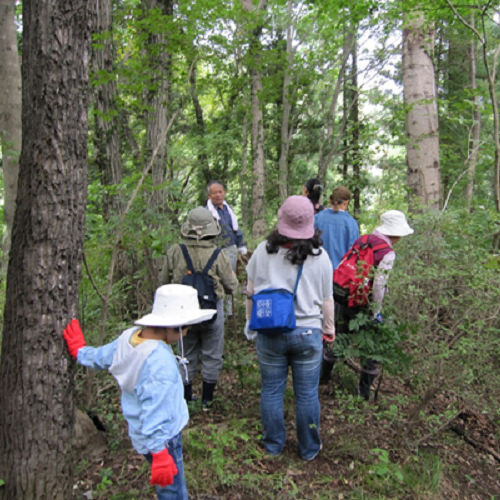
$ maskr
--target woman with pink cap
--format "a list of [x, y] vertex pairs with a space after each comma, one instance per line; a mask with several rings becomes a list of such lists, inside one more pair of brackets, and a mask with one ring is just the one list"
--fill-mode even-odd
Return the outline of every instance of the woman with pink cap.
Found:
[[311, 460], [317, 456], [321, 448], [319, 429], [320, 408], [318, 390], [323, 343], [322, 339], [333, 343], [335, 336], [332, 273], [332, 264], [326, 252], [321, 247], [322, 242], [318, 232], [314, 231], [314, 208], [308, 198], [300, 196], [290, 196], [279, 209], [277, 228], [256, 249], [247, 266], [248, 280], [247, 323], [245, 330], [247, 337], [252, 334], [248, 330], [252, 309], [251, 295], [270, 288], [292, 291], [296, 288], [294, 304], [296, 319], [296, 329], [271, 335], [262, 331], [257, 332], [257, 351], [261, 372], [262, 387], [261, 392], [261, 415], [264, 428], [263, 440], [266, 451], [271, 455], [276, 456], [282, 453], [286, 440], [286, 429], [283, 413], [283, 403], [289, 365], [292, 371], [294, 393], [296, 401], [296, 424], [299, 452], [302, 459]]

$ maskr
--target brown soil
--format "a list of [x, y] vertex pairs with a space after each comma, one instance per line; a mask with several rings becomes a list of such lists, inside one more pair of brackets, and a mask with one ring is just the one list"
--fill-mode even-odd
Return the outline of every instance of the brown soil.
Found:
[[[497, 439], [498, 429], [495, 423], [479, 409], [464, 407], [449, 419], [447, 425], [431, 427], [424, 419], [409, 430], [401, 423], [412, 409], [399, 406], [397, 395], [411, 396], [411, 390], [403, 379], [385, 377], [377, 401], [368, 404], [356, 398], [351, 399], [351, 410], [346, 409], [345, 396], [350, 390], [336, 376], [328, 386], [319, 386], [322, 409], [321, 431], [324, 449], [314, 461], [305, 462], [298, 458], [292, 397], [287, 395], [286, 418], [288, 430], [288, 442], [282, 455], [275, 459], [262, 454], [259, 459], [252, 459], [231, 442], [224, 450], [225, 461], [232, 472], [253, 474], [262, 487], [260, 496], [246, 486], [236, 483], [229, 487], [222, 484], [206, 459], [191, 458], [185, 448], [184, 460], [191, 500], [253, 500], [257, 498], [345, 499], [354, 498], [375, 499], [429, 499], [472, 500], [500, 498], [500, 447]], [[133, 451], [126, 434], [126, 424], [120, 421], [110, 432], [110, 445], [105, 453], [79, 465], [73, 498], [142, 499], [156, 499], [153, 488], [148, 486], [150, 470], [143, 458]], [[216, 406], [210, 412], [194, 411], [184, 437], [193, 429], [207, 434], [207, 451], [211, 447], [210, 433], [217, 429], [222, 433], [237, 419], [246, 419], [248, 433], [255, 447], [259, 447], [259, 412], [258, 387], [249, 388], [242, 384], [235, 371], [225, 369], [218, 385]], [[433, 493], [403, 486], [397, 490], [371, 489], [367, 477], [374, 472], [369, 469], [379, 462], [373, 453], [374, 449], [388, 450], [391, 464], [410, 468], [416, 457], [439, 457], [438, 489]], [[456, 396], [442, 391], [426, 407], [426, 416], [442, 414]], [[114, 402], [114, 412], [119, 411], [117, 390], [113, 390], [109, 403]], [[102, 484], [105, 473], [110, 477], [109, 484]], [[344, 405], [339, 404], [337, 396], [344, 394]], [[282, 487], [271, 486], [280, 477]], [[391, 410], [398, 418], [390, 418]], [[420, 474], [432, 473], [423, 469]], [[398, 484], [394, 478], [390, 484]]]

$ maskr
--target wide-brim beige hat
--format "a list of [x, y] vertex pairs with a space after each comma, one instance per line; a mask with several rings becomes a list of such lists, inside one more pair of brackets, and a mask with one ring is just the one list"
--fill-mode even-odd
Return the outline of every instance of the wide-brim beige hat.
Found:
[[381, 225], [374, 230], [378, 231], [378, 232], [387, 236], [402, 237], [409, 235], [414, 233], [414, 231], [409, 225], [407, 221], [404, 213], [398, 210], [390, 210], [381, 215]]
[[193, 325], [210, 319], [216, 314], [217, 310], [213, 309], [200, 309], [198, 299], [198, 294], [195, 288], [185, 285], [172, 284], [170, 285], [163, 285], [156, 290], [151, 314], [147, 314], [134, 322], [137, 325], [155, 327], [175, 327]]
[[219, 222], [217, 221], [209, 210], [201, 206], [191, 210], [181, 228], [181, 233], [183, 237], [200, 240], [199, 239], [218, 236], [221, 230]]

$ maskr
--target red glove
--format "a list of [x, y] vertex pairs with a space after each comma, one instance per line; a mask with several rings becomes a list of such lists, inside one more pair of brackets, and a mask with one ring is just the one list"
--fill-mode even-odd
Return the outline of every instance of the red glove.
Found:
[[172, 457], [169, 453], [167, 448], [166, 448], [160, 452], [151, 454], [153, 458], [151, 478], [150, 485], [157, 485], [164, 487], [173, 484], [174, 480], [174, 476], [178, 473], [177, 467]]
[[67, 326], [63, 333], [64, 338], [66, 341], [70, 355], [75, 359], [77, 358], [77, 354], [79, 349], [86, 346], [86, 343], [78, 321], [79, 320], [73, 319]]

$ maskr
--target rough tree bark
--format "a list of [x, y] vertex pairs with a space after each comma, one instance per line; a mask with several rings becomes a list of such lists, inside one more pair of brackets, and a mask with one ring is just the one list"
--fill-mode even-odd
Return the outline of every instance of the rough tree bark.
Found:
[[422, 14], [413, 12], [411, 18], [407, 16], [404, 23], [403, 36], [403, 75], [404, 101], [406, 109], [406, 132], [407, 140], [406, 149], [408, 173], [408, 185], [410, 192], [410, 205], [417, 210], [422, 207], [439, 208], [441, 192], [438, 123], [438, 113], [436, 99], [435, 73], [432, 57], [434, 41], [434, 28], [428, 24]]
[[279, 194], [280, 202], [282, 202], [288, 197], [288, 155], [291, 139], [290, 121], [291, 107], [290, 97], [291, 71], [293, 62], [292, 39], [292, 24], [293, 4], [292, 0], [288, 0], [287, 9], [288, 21], [287, 19], [286, 42], [286, 65], [284, 70], [283, 89], [282, 97], [283, 103], [283, 114], [281, 128], [281, 151], [279, 161]]
[[[154, 214], [149, 225], [151, 230], [159, 230], [162, 224], [161, 215], [167, 208], [166, 198], [164, 190], [159, 187], [165, 182], [167, 169], [167, 145], [168, 141], [167, 132], [169, 117], [170, 95], [169, 81], [171, 70], [171, 56], [168, 49], [168, 28], [164, 26], [159, 31], [156, 26], [151, 29], [145, 50], [147, 59], [149, 64], [148, 68], [150, 79], [144, 103], [148, 110], [146, 114], [146, 142], [144, 150], [146, 162], [153, 158], [151, 172], [151, 180], [152, 188], [148, 194], [148, 205], [150, 214]], [[160, 11], [163, 17], [163, 21], [173, 15], [173, 0], [143, 0], [143, 7], [146, 15], [154, 9]], [[143, 251], [150, 282], [156, 285], [160, 271], [161, 260], [152, 258], [152, 249], [144, 247]], [[153, 151], [157, 147], [157, 155], [153, 157]]]
[[[241, 178], [243, 181], [246, 177], [247, 173], [248, 143], [248, 113], [245, 113], [243, 121], [242, 130], [242, 157]], [[241, 212], [243, 228], [248, 226], [247, 201], [247, 193], [246, 182], [241, 182]]]
[[[266, 227], [264, 217], [265, 212], [264, 201], [264, 184], [265, 180], [264, 167], [264, 131], [262, 105], [260, 95], [263, 89], [262, 82], [262, 73], [260, 55], [260, 38], [263, 28], [262, 23], [260, 23], [253, 31], [250, 43], [250, 55], [252, 59], [250, 71], [252, 84], [251, 90], [252, 102], [252, 127], [251, 131], [252, 145], [252, 171], [253, 175], [252, 198], [252, 236], [255, 241], [266, 235]], [[243, 8], [248, 11], [253, 11], [253, 6], [251, 0], [242, 0]], [[260, 0], [256, 13], [267, 10], [267, 0]]]
[[72, 497], [72, 447], [74, 420], [74, 403], [73, 362], [69, 356], [62, 332], [69, 320], [77, 316], [78, 284], [80, 279], [87, 185], [87, 124], [88, 102], [89, 2], [81, 0], [23, 0], [23, 54], [22, 69], [23, 101], [22, 112], [23, 138], [17, 199], [12, 238], [12, 248], [8, 270], [0, 376], [0, 476], [6, 483], [0, 489], [0, 500], [66, 500]]
[[[168, 122], [169, 88], [168, 80], [170, 71], [170, 58], [167, 48], [168, 43], [166, 34], [162, 32], [149, 34], [147, 53], [151, 78], [150, 89], [147, 93], [145, 103], [148, 108], [146, 128], [146, 143], [147, 158], [149, 159], [155, 146], [160, 144], [157, 155], [153, 163], [151, 172], [153, 187], [164, 183], [166, 170], [167, 144], [166, 131]], [[144, 0], [143, 4], [145, 12], [155, 9], [160, 9], [163, 15], [169, 16], [173, 15], [173, 0]], [[164, 201], [163, 191], [155, 190], [150, 193], [149, 204], [152, 209], [161, 207]]]
[[[472, 39], [469, 44], [468, 56], [469, 62], [469, 87], [473, 93], [473, 99], [472, 103], [473, 109], [473, 123], [470, 135], [470, 150], [468, 162], [468, 174], [466, 192], [466, 199], [467, 207], [470, 211], [474, 189], [474, 177], [478, 158], [481, 127], [481, 120], [480, 97], [476, 93], [477, 86], [476, 77], [476, 40]], [[471, 27], [474, 27], [474, 14], [470, 15]]]
[[361, 160], [359, 140], [359, 132], [360, 128], [359, 117], [359, 99], [358, 76], [357, 35], [353, 44], [351, 53], [352, 57], [351, 78], [352, 92], [351, 90], [352, 98], [351, 118], [352, 134], [352, 154], [353, 176], [353, 182], [354, 186], [353, 193], [353, 204], [355, 216], [359, 216], [361, 209], [361, 202], [360, 198], [361, 190]]
[[22, 134], [21, 129], [21, 75], [17, 44], [17, 38], [14, 13], [15, 5], [14, 0], [0, 0], [0, 68], [2, 68], [2, 88], [0, 92], [0, 141], [2, 148], [2, 154], [4, 189], [4, 217], [7, 229], [3, 247], [5, 264], [7, 262], [11, 239], [17, 188], [19, 165], [19, 156], [21, 149]]
[[[120, 148], [119, 123], [119, 117], [116, 105], [116, 82], [113, 76], [113, 69], [114, 53], [112, 33], [111, 0], [94, 0], [95, 9], [92, 13], [92, 32], [99, 37], [94, 43], [92, 54], [92, 66], [94, 77], [99, 83], [94, 87], [93, 98], [95, 110], [95, 132], [94, 139], [96, 154], [95, 162], [101, 175], [101, 183], [106, 186], [120, 185], [122, 181], [122, 166]], [[122, 207], [122, 201], [118, 195], [112, 194], [105, 196], [103, 210], [106, 218], [121, 213]], [[105, 82], [99, 82], [102, 74], [106, 75]]]
[[205, 180], [204, 184], [208, 184], [211, 179], [211, 173], [205, 143], [205, 129], [206, 131], [203, 109], [199, 99], [196, 80], [196, 59], [194, 56], [191, 66], [189, 84], [192, 101], [195, 112], [196, 122], [196, 135], [198, 139], [198, 143], [197, 145], [198, 151], [197, 155], [199, 168], [203, 174]]

